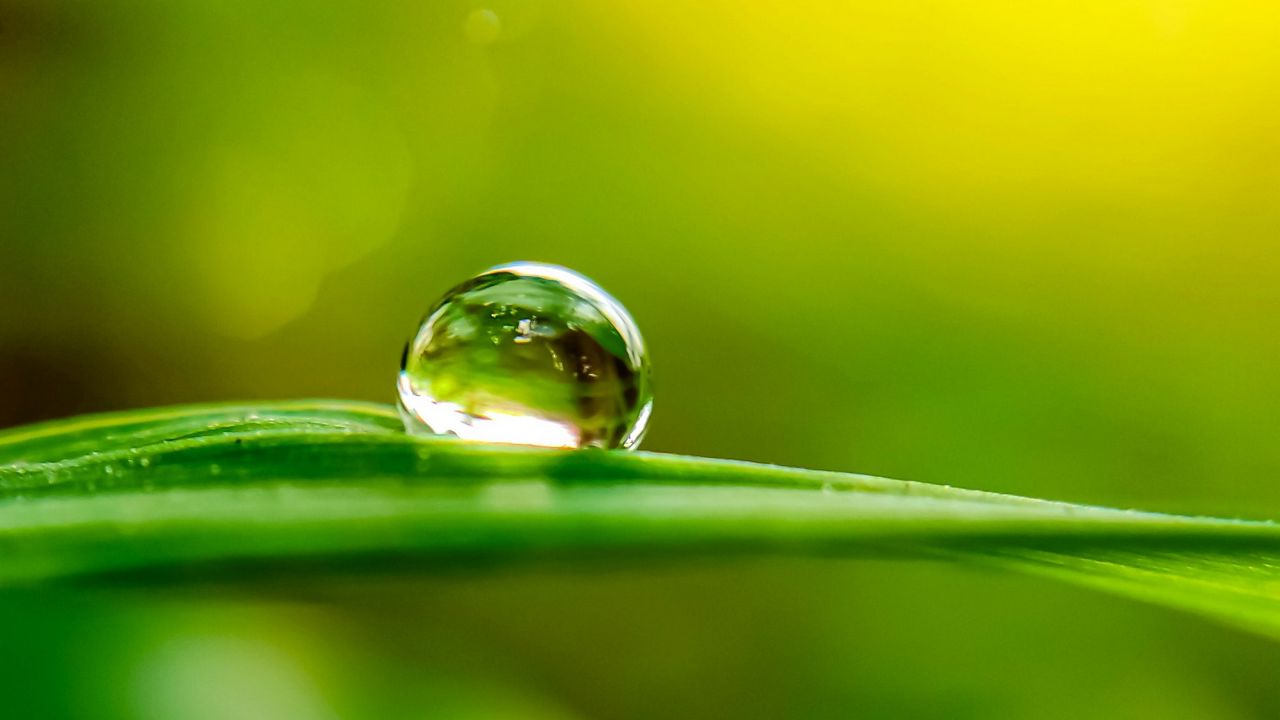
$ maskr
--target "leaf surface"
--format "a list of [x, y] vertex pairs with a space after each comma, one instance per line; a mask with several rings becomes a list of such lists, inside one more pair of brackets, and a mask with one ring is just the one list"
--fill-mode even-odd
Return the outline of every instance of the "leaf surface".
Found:
[[551, 555], [624, 561], [628, 557], [733, 553], [783, 553], [932, 557], [1028, 571], [1192, 611], [1280, 638], [1280, 527], [1272, 523], [1169, 515], [1070, 504], [866, 476], [652, 453], [576, 452], [468, 444], [449, 439], [407, 437], [389, 406], [341, 401], [295, 401], [252, 405], [211, 405], [141, 410], [55, 421], [0, 432], [0, 586], [60, 582], [162, 582], [174, 577], [388, 567], [428, 572], [434, 565]]

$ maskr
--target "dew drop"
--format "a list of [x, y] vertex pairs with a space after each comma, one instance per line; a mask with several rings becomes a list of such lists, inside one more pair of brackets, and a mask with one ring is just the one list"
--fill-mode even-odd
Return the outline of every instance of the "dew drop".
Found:
[[452, 289], [430, 311], [404, 351], [398, 382], [399, 404], [407, 431], [416, 434], [446, 434], [473, 441], [571, 448], [635, 448], [643, 437], [653, 404], [649, 362], [639, 330], [623, 306], [592, 281], [566, 268], [538, 263], [522, 262], [494, 267]]

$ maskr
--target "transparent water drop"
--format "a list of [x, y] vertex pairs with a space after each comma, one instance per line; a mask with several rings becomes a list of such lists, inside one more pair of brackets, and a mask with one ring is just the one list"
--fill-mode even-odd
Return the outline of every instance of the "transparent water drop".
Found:
[[431, 309], [404, 351], [398, 382], [399, 403], [407, 431], [417, 434], [446, 434], [473, 441], [571, 448], [636, 448], [644, 435], [652, 407], [652, 391], [648, 358], [640, 332], [624, 307], [590, 279], [565, 268], [541, 263], [521, 262], [494, 267], [452, 289]]

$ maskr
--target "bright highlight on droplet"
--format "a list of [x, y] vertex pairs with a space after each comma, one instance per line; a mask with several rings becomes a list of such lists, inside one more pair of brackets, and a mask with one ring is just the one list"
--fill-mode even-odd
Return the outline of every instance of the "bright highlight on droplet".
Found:
[[492, 268], [454, 288], [434, 306], [406, 347], [397, 384], [401, 412], [408, 432], [452, 435], [473, 441], [567, 448], [635, 448], [643, 437], [653, 404], [650, 371], [644, 344], [636, 324], [622, 305], [591, 280], [564, 267], [522, 261]]

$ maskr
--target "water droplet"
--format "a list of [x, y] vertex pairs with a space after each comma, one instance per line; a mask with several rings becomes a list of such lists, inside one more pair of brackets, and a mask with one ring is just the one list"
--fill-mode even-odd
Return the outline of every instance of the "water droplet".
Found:
[[447, 434], [474, 441], [559, 447], [635, 448], [642, 438], [651, 412], [652, 394], [648, 359], [639, 330], [623, 306], [592, 281], [563, 267], [523, 262], [494, 267], [454, 288], [433, 307], [404, 351], [398, 383], [399, 403], [408, 432]]

